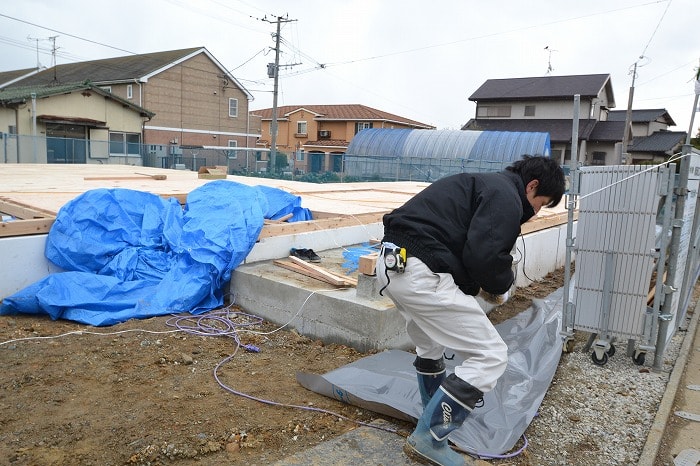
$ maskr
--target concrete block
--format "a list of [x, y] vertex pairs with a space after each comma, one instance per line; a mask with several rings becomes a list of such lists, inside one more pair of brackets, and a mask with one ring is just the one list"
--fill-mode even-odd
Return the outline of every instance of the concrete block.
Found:
[[375, 276], [368, 276], [370, 275], [359, 274], [357, 284], [356, 290], [357, 296], [368, 299], [373, 300], [386, 299], [379, 294], [380, 286]]

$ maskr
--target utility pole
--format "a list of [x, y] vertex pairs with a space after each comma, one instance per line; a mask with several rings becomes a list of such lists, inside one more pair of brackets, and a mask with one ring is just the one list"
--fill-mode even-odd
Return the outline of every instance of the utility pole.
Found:
[[[294, 21], [287, 18], [282, 18], [281, 16], [277, 16], [275, 21], [268, 20], [266, 17], [262, 20], [272, 23], [276, 23], [275, 46], [275, 60], [274, 64], [268, 63], [268, 77], [274, 78], [273, 97], [272, 119], [270, 128], [271, 134], [270, 158], [268, 170], [270, 173], [274, 173], [276, 169], [277, 149], [278, 117], [278, 103], [279, 71], [280, 67], [279, 63], [281, 31], [281, 24]], [[286, 65], [290, 67], [295, 65]]]
[[625, 122], [622, 145], [621, 155], [621, 159], [623, 159], [618, 162], [622, 163], [629, 164], [628, 158], [627, 147], [630, 142], [629, 140], [628, 129], [631, 123], [631, 119], [635, 81], [637, 74], [637, 66], [638, 62], [635, 62], [633, 66], [632, 77], [632, 83], [629, 92], [628, 100], [628, 104], [626, 112]]
[[278, 105], [279, 68], [280, 40], [281, 18], [277, 16], [277, 22], [275, 40], [275, 61], [272, 70], [274, 80], [273, 95], [273, 102], [271, 128], [271, 143], [270, 160], [268, 170], [270, 173], [274, 173], [275, 169], [277, 154], [277, 143], [278, 123], [277, 119]]
[[692, 112], [688, 131], [685, 143], [686, 145], [690, 145], [691, 138], [693, 137], [692, 133], [693, 129], [695, 114], [698, 110], [698, 103], [700, 95], [700, 65], [696, 71], [694, 87], [695, 94]]

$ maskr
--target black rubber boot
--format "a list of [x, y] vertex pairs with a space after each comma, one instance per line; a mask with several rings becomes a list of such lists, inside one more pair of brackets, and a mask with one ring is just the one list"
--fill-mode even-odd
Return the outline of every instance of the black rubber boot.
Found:
[[405, 447], [406, 453], [438, 466], [461, 466], [467, 464], [464, 456], [452, 450], [448, 444], [447, 438], [450, 433], [460, 427], [476, 404], [482, 400], [483, 393], [466, 382], [451, 374], [442, 384], [427, 404], [414, 432], [408, 437]]
[[444, 359], [435, 360], [417, 357], [412, 365], [416, 368], [419, 390], [421, 396], [422, 406], [426, 406], [445, 378], [446, 374]]

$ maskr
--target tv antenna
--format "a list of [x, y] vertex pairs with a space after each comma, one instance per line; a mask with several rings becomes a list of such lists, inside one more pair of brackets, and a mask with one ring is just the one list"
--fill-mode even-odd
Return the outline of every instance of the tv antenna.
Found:
[[37, 62], [36, 66], [38, 70], [44, 67], [40, 64], [39, 53], [39, 41], [52, 41], [52, 47], [51, 51], [52, 55], [52, 66], [55, 66], [56, 59], [56, 55], [57, 47], [56, 49], [55, 41], [58, 36], [53, 36], [46, 38], [42, 38], [27, 36], [27, 40], [31, 41], [35, 41], [36, 45], [36, 58]]
[[548, 52], [548, 65], [546, 73], [546, 75], [550, 75], [553, 70], [551, 59], [552, 55], [553, 52], [557, 52], [557, 50], [553, 49], [548, 46], [545, 46], [544, 50]]

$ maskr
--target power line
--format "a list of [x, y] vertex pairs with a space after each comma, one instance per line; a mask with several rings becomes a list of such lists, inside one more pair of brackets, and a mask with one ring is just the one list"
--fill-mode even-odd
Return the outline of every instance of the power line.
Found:
[[0, 13], [0, 16], [19, 22], [51, 31], [63, 35], [88, 42], [97, 45], [120, 51], [125, 52], [129, 54], [136, 55], [135, 52], [123, 49], [89, 39], [85, 38], [61, 31], [44, 26], [24, 20]]

